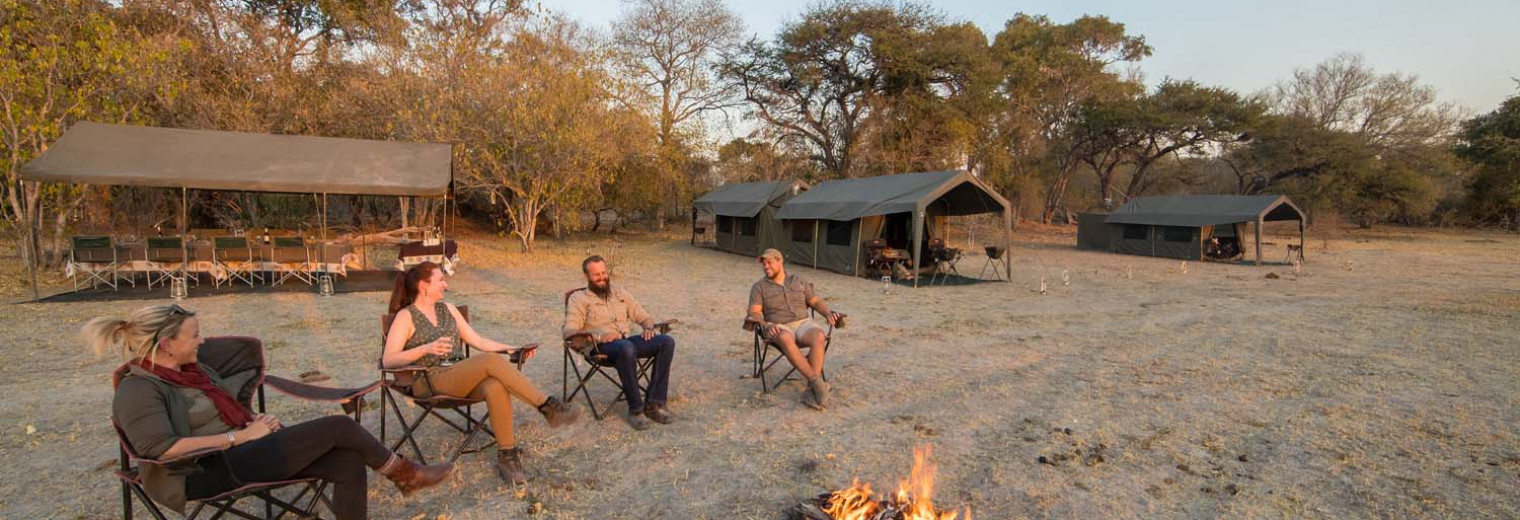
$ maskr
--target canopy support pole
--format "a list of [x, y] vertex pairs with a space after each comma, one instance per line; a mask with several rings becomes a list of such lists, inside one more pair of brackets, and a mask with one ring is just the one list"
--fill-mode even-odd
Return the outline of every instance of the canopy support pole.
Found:
[[189, 263], [192, 259], [189, 256], [188, 250], [189, 246], [187, 234], [188, 224], [188, 188], [182, 186], [181, 191], [181, 201], [179, 225], [179, 235], [182, 251], [182, 261], [180, 265], [180, 277], [188, 290], [187, 268]]
[[820, 219], [814, 219], [813, 241], [813, 270], [818, 268], [818, 254], [819, 233], [818, 235]]
[[1306, 228], [1304, 220], [1300, 217], [1299, 221], [1300, 235], [1300, 247], [1299, 252], [1301, 259], [1304, 258], [1304, 252], [1307, 247], [1306, 242]]
[[919, 284], [921, 264], [920, 259], [922, 248], [922, 236], [924, 229], [924, 225], [925, 211], [920, 207], [914, 209], [913, 216], [913, 232], [912, 234], [913, 246], [912, 252], [913, 256], [913, 269], [912, 274], [914, 282], [914, 287], [918, 288]]
[[1004, 206], [1003, 213], [1005, 227], [1003, 235], [1005, 274], [1005, 280], [1011, 281], [1011, 238], [1014, 216], [1011, 207]]
[[1262, 265], [1262, 233], [1263, 219], [1259, 216], [1255, 224], [1255, 265], [1258, 266]]

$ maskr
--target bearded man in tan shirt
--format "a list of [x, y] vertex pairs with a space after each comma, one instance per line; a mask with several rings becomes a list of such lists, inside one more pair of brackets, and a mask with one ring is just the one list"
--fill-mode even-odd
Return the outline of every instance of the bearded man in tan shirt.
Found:
[[[594, 255], [583, 260], [583, 272], [587, 281], [587, 290], [575, 292], [569, 299], [562, 333], [565, 339], [584, 332], [590, 334], [598, 350], [614, 362], [628, 403], [628, 422], [636, 430], [648, 429], [651, 421], [667, 425], [675, 419], [666, 408], [670, 369], [675, 349], [675, 339], [669, 335], [657, 333], [653, 319], [627, 290], [611, 285], [609, 272], [604, 258]], [[647, 395], [641, 391], [637, 378], [638, 358], [655, 358], [650, 375]], [[631, 324], [639, 324], [641, 334], [631, 335]]]

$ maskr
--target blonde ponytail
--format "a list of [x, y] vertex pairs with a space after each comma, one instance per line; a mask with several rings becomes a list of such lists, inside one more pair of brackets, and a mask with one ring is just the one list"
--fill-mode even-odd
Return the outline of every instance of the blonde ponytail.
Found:
[[159, 305], [140, 308], [132, 312], [126, 320], [102, 317], [91, 319], [80, 331], [85, 344], [99, 357], [110, 350], [125, 360], [151, 357], [156, 347], [154, 338], [171, 338], [176, 336], [185, 319], [195, 314], [173, 305]]

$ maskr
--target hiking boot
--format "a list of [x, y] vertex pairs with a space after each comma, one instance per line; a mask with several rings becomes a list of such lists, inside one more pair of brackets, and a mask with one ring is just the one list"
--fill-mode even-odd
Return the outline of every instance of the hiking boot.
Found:
[[519, 448], [498, 449], [498, 459], [495, 468], [500, 478], [509, 485], [522, 485], [528, 481], [528, 475], [521, 462], [521, 452]]
[[812, 392], [811, 386], [802, 392], [801, 402], [805, 405], [815, 410], [823, 410], [823, 407], [819, 404], [813, 391]]
[[650, 403], [644, 412], [644, 416], [656, 423], [664, 425], [674, 422], [675, 418], [662, 404], [658, 404]]
[[645, 412], [641, 411], [634, 411], [630, 410], [626, 418], [627, 422], [634, 430], [641, 431], [648, 429], [652, 424], [649, 419], [645, 417]]
[[538, 411], [544, 416], [548, 424], [552, 428], [556, 428], [573, 423], [577, 420], [580, 414], [580, 409], [572, 404], [563, 403], [559, 398], [551, 396], [541, 405], [537, 407]]
[[428, 465], [419, 465], [406, 459], [399, 454], [393, 454], [392, 459], [377, 471], [395, 484], [404, 496], [410, 495], [416, 491], [436, 485], [445, 479], [453, 469], [453, 463], [447, 463]]
[[820, 407], [827, 408], [830, 403], [830, 392], [831, 388], [829, 384], [820, 377], [808, 382], [809, 390]]

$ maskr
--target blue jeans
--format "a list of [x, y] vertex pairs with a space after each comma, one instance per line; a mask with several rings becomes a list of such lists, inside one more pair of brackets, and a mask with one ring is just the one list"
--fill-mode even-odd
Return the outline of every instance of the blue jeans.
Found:
[[[675, 339], [668, 335], [660, 334], [647, 341], [640, 335], [635, 335], [619, 340], [598, 345], [599, 351], [615, 363], [630, 413], [643, 413], [646, 402], [662, 407], [666, 402], [670, 368], [675, 349]], [[638, 359], [655, 357], [649, 378], [648, 395], [643, 395], [638, 385]]]

